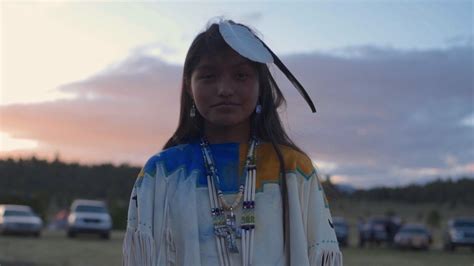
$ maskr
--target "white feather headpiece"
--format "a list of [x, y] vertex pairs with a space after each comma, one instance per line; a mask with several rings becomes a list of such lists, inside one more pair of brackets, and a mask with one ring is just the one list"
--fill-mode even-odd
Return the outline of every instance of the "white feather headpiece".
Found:
[[260, 39], [247, 27], [227, 20], [222, 20], [219, 24], [219, 31], [225, 42], [234, 50], [242, 56], [252, 61], [262, 63], [274, 63], [285, 75], [296, 88], [311, 108], [312, 112], [316, 112], [316, 109], [311, 99], [303, 87], [283, 63], [269, 48], [264, 42]]

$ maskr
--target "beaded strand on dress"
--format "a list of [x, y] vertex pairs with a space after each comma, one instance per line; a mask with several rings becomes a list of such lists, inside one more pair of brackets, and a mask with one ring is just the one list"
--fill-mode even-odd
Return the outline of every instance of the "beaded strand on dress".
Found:
[[255, 201], [255, 193], [256, 171], [256, 143], [253, 142], [251, 147], [249, 149], [249, 154], [247, 158], [247, 175], [245, 184], [245, 188], [242, 217], [241, 218], [242, 240], [242, 262], [244, 266], [252, 265], [253, 251], [254, 234], [255, 226], [255, 217], [254, 213]]
[[[223, 211], [217, 199], [216, 191], [213, 178], [211, 173], [212, 172], [208, 171], [207, 176], [208, 189], [211, 208], [211, 212], [213, 220], [214, 225], [216, 228], [216, 224], [222, 225], [223, 221], [222, 213]], [[220, 264], [226, 266], [230, 266], [230, 261], [224, 239], [220, 237], [217, 237], [216, 240]], [[206, 167], [212, 163], [209, 161], [210, 157], [206, 150], [202, 148], [203, 156], [205, 161]]]
[[256, 138], [252, 138], [250, 143], [246, 162], [244, 170], [245, 178], [245, 187], [242, 183], [239, 188], [239, 192], [233, 203], [229, 205], [226, 201], [220, 188], [220, 182], [214, 162], [207, 140], [204, 137], [201, 142], [201, 147], [206, 168], [210, 203], [216, 238], [217, 248], [221, 265], [227, 266], [231, 266], [231, 262], [229, 256], [229, 248], [231, 252], [238, 253], [238, 249], [233, 245], [229, 245], [235, 236], [235, 229], [228, 225], [229, 220], [224, 217], [224, 211], [230, 211], [229, 215], [235, 219], [233, 210], [239, 203], [243, 195], [244, 197], [241, 226], [242, 264], [246, 266], [252, 265], [255, 222], [254, 209], [255, 203], [256, 163], [256, 150], [257, 142]]

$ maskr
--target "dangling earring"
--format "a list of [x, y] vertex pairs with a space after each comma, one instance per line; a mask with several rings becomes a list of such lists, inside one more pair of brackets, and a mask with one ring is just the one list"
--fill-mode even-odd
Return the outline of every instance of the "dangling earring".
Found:
[[190, 112], [190, 117], [193, 118], [195, 117], [196, 113], [196, 108], [194, 103], [194, 101], [191, 109]]
[[260, 117], [260, 115], [262, 111], [262, 106], [259, 102], [261, 101], [258, 101], [256, 106], [255, 109], [255, 114], [256, 114], [253, 119], [253, 124], [251, 130], [252, 137], [253, 136], [257, 136], [257, 132], [258, 132], [257, 128], [259, 127], [259, 123], [258, 121], [263, 117]]

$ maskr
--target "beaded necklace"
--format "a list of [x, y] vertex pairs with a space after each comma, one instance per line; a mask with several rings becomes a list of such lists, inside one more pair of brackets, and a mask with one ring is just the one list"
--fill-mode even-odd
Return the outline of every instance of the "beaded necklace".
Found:
[[[201, 145], [200, 143], [206, 170], [211, 210], [219, 257], [221, 265], [230, 265], [229, 252], [234, 253], [240, 253], [236, 243], [236, 238], [241, 238], [242, 250], [242, 261], [244, 266], [251, 265], [253, 256], [253, 246], [255, 230], [255, 214], [254, 216], [255, 200], [256, 168], [256, 146], [259, 144], [256, 138], [252, 137], [249, 142], [249, 148], [244, 168], [240, 181], [239, 191], [235, 199], [232, 204], [227, 203], [220, 187], [220, 181], [216, 165], [209, 146], [209, 143], [205, 137], [201, 137]], [[244, 200], [242, 206], [241, 227], [237, 228], [235, 220], [235, 215], [233, 211], [238, 205], [243, 196]]]

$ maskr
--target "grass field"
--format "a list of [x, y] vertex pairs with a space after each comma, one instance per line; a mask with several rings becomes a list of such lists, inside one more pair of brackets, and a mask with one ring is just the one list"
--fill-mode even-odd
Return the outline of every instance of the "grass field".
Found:
[[77, 239], [71, 239], [67, 238], [65, 232], [51, 231], [43, 231], [43, 235], [38, 239], [32, 237], [16, 236], [0, 236], [0, 266], [20, 266], [53, 265], [70, 266], [121, 265], [121, 248], [123, 236], [123, 232], [113, 232], [110, 240], [104, 240], [92, 235], [79, 236]]
[[[472, 206], [461, 205], [426, 203], [411, 204], [396, 202], [376, 202], [358, 201], [340, 199], [331, 203], [330, 204], [332, 216], [342, 216], [348, 221], [350, 229], [349, 245], [352, 246], [343, 250], [345, 262], [345, 265], [365, 265], [369, 266], [376, 265], [389, 266], [394, 265], [409, 266], [440, 265], [459, 266], [463, 265], [474, 266], [474, 252], [467, 248], [457, 250], [454, 252], [447, 252], [442, 250], [443, 241], [442, 238], [443, 230], [450, 218], [462, 216], [472, 216], [474, 209]], [[439, 226], [435, 227], [429, 227], [432, 233], [433, 239], [433, 243], [429, 251], [402, 251], [384, 247], [358, 248], [356, 247], [358, 239], [357, 224], [358, 217], [385, 216], [388, 212], [401, 218], [404, 222], [411, 223], [422, 223], [426, 224], [428, 212], [436, 210], [440, 216]]]
[[[86, 236], [75, 239], [66, 238], [64, 232], [44, 231], [42, 237], [37, 239], [30, 237], [8, 236], [0, 236], [0, 266], [33, 266], [46, 265], [77, 266], [81, 265], [94, 266], [121, 265], [121, 248], [123, 233], [119, 231], [113, 232], [111, 240], [103, 240], [93, 236]], [[474, 253], [469, 249], [460, 249], [454, 252], [447, 252], [437, 249], [426, 251], [400, 251], [382, 247], [363, 248], [351, 247], [343, 249], [345, 266], [396, 266], [474, 266]]]

